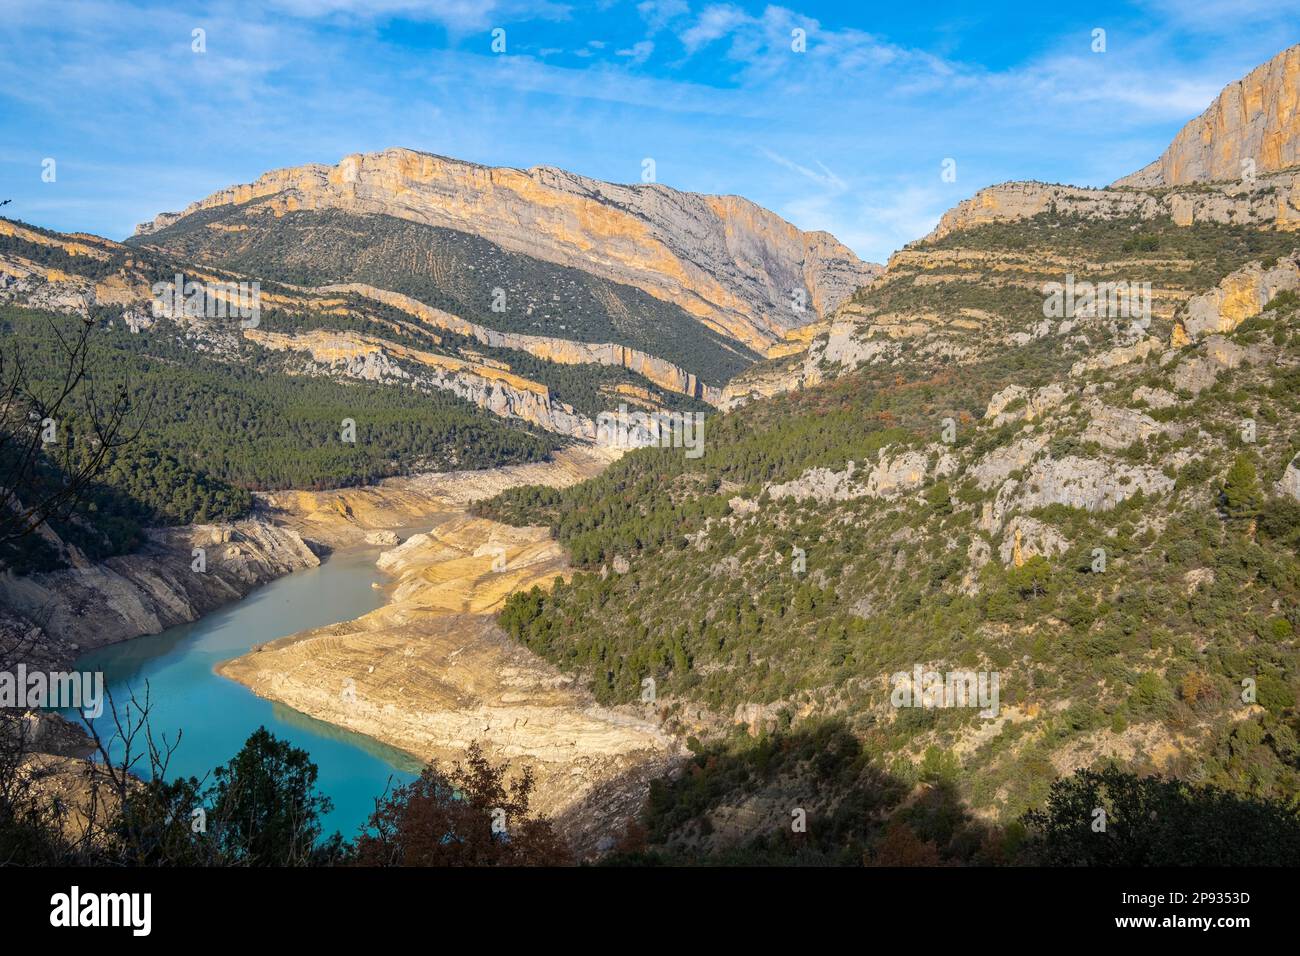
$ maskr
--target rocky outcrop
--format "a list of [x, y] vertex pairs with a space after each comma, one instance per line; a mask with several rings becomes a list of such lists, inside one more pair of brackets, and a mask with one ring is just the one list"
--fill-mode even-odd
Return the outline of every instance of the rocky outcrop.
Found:
[[1148, 356], [1161, 352], [1163, 347], [1159, 340], [1149, 337], [1127, 346], [1119, 346], [1081, 360], [1073, 364], [1070, 371], [1071, 377], [1082, 377], [1092, 372], [1108, 370], [1133, 363], [1146, 360]]
[[[767, 485], [764, 490], [774, 499], [792, 498], [796, 500], [812, 500], [822, 503], [847, 500], [865, 495], [865, 487], [854, 481], [855, 463], [849, 462], [845, 470], [838, 472], [828, 468], [813, 468], [806, 471], [797, 478], [789, 482]], [[748, 507], [756, 510], [756, 506], [741, 499], [732, 499], [733, 510], [742, 510]], [[744, 502], [741, 506], [736, 502]]]
[[1118, 450], [1126, 448], [1136, 441], [1144, 440], [1168, 430], [1147, 415], [1134, 409], [1114, 407], [1095, 402], [1089, 405], [1090, 420], [1080, 438], [1085, 442], [1094, 442], [1107, 450]]
[[1069, 543], [1057, 530], [1039, 520], [1025, 515], [1017, 515], [1008, 522], [998, 553], [1000, 561], [1005, 565], [1013, 564], [1019, 566], [1029, 559], [1038, 556], [1053, 558], [1068, 550]]
[[[929, 480], [946, 477], [954, 471], [956, 463], [951, 455], [940, 453], [933, 470], [930, 465], [931, 450], [909, 450], [890, 455], [882, 449], [878, 461], [863, 471], [859, 471], [855, 463], [850, 461], [842, 472], [819, 467], [808, 469], [793, 481], [765, 486], [764, 491], [773, 499], [792, 498], [799, 501], [810, 500], [820, 503], [848, 500], [861, 497], [888, 498], [919, 489]], [[744, 499], [733, 499], [733, 510], [737, 510], [735, 502]]]
[[1220, 335], [1211, 335], [1198, 344], [1196, 349], [1182, 358], [1172, 371], [1171, 379], [1175, 389], [1195, 395], [1214, 384], [1220, 372], [1240, 367], [1243, 363], [1262, 361], [1263, 351], [1257, 346], [1242, 346]]
[[31, 657], [69, 662], [78, 652], [148, 634], [192, 621], [223, 604], [239, 598], [261, 584], [297, 570], [317, 566], [320, 562], [298, 534], [259, 517], [221, 525], [203, 525], [150, 530], [145, 546], [133, 554], [111, 558], [95, 565], [24, 576], [0, 575], [0, 607], [39, 630]]
[[1172, 407], [1179, 401], [1176, 395], [1163, 389], [1140, 386], [1132, 394], [1132, 399], [1149, 407], [1157, 410]]
[[426, 305], [409, 296], [357, 283], [350, 283], [324, 287], [318, 291], [354, 293], [402, 309], [429, 325], [475, 339], [485, 346], [523, 351], [543, 360], [564, 364], [591, 364], [621, 367], [640, 375], [660, 387], [717, 405], [721, 401], [722, 391], [700, 381], [697, 376], [660, 358], [629, 347], [611, 343], [586, 343], [546, 336], [527, 335], [493, 330]]
[[552, 397], [547, 386], [492, 366], [416, 349], [360, 333], [314, 330], [297, 335], [245, 329], [244, 337], [269, 350], [303, 352], [320, 370], [372, 381], [406, 381], [450, 392], [498, 416], [522, 420], [552, 432], [589, 441], [596, 439], [596, 425], [591, 419], [576, 412], [571, 406]]
[[992, 396], [987, 405], [984, 418], [992, 419], [993, 427], [999, 427], [1007, 422], [1020, 420], [1031, 421], [1063, 402], [1067, 394], [1064, 388], [1056, 383], [1034, 390], [1013, 384], [1008, 386]]
[[788, 330], [828, 313], [879, 271], [826, 233], [802, 232], [773, 213], [737, 196], [710, 196], [680, 192], [658, 184], [620, 185], [601, 182], [549, 167], [521, 170], [487, 167], [395, 147], [378, 153], [349, 155], [335, 166], [315, 164], [267, 172], [253, 183], [226, 188], [178, 213], [166, 213], [137, 228], [137, 235], [149, 235], [199, 211], [234, 204], [260, 204], [277, 213], [317, 208], [385, 215], [472, 233], [506, 248], [558, 264], [580, 268], [676, 304], [704, 324], [760, 351]]
[[1204, 113], [1188, 123], [1159, 158], [1139, 171], [1118, 181], [1115, 185], [1145, 188], [1243, 179], [1248, 170], [1258, 174], [1300, 166], [1300, 45], [1287, 49], [1239, 80], [1228, 85]]
[[893, 456], [888, 456], [882, 451], [879, 461], [871, 470], [865, 482], [866, 493], [872, 497], [889, 497], [919, 488], [927, 481], [929, 457], [924, 451], [909, 451]]
[[1276, 489], [1279, 494], [1287, 495], [1300, 502], [1300, 467], [1296, 466], [1299, 459], [1294, 459], [1287, 465], [1282, 477], [1276, 484]]
[[980, 489], [986, 491], [1003, 483], [1014, 472], [1026, 467], [1048, 444], [1049, 436], [1045, 434], [1021, 438], [1009, 445], [993, 449], [970, 468], [970, 474]]
[[804, 354], [797, 353], [777, 360], [759, 363], [745, 370], [728, 382], [723, 390], [719, 406], [724, 412], [741, 407], [751, 401], [803, 388], [804, 382]]
[[1001, 530], [1011, 515], [1055, 504], [1092, 511], [1106, 511], [1140, 492], [1147, 496], [1167, 493], [1173, 489], [1174, 480], [1153, 467], [1069, 455], [1059, 459], [1045, 458], [1036, 461], [1027, 470], [1023, 480], [1012, 479], [1003, 484], [993, 501], [984, 503], [981, 526], [991, 534]]
[[1175, 347], [1199, 340], [1208, 335], [1230, 333], [1246, 320], [1259, 314], [1278, 293], [1300, 289], [1300, 253], [1281, 259], [1268, 269], [1258, 262], [1253, 262], [1227, 276], [1213, 289], [1189, 299], [1184, 314], [1173, 330], [1171, 342]]

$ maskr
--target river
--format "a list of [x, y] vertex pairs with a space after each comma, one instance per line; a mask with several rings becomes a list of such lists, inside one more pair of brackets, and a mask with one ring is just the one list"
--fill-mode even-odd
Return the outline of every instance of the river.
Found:
[[[148, 685], [152, 731], [180, 741], [168, 768], [167, 777], [203, 777], [232, 757], [259, 726], [307, 751], [319, 770], [318, 787], [335, 805], [323, 821], [326, 835], [337, 830], [350, 840], [373, 812], [375, 799], [389, 786], [408, 782], [419, 772], [418, 762], [404, 753], [255, 696], [243, 686], [213, 673], [218, 662], [242, 655], [258, 644], [311, 628], [354, 619], [383, 605], [386, 593], [370, 585], [384, 580], [373, 564], [381, 549], [368, 548], [332, 554], [317, 568], [297, 572], [270, 583], [195, 622], [92, 651], [77, 659], [77, 671], [103, 671], [106, 689], [120, 709], [133, 690], [141, 700]], [[114, 731], [108, 710], [95, 724], [105, 741]]]

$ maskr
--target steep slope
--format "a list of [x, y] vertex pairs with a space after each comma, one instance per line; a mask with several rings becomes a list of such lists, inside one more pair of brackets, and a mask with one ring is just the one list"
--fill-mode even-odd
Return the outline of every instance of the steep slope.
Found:
[[[953, 211], [934, 234], [908, 247], [802, 343], [795, 335], [730, 383], [701, 460], [667, 448], [634, 451], [593, 481], [558, 492], [522, 488], [479, 505], [479, 515], [526, 524], [548, 523], [579, 569], [570, 582], [512, 598], [499, 618], [515, 639], [583, 679], [602, 703], [633, 702], [651, 681], [660, 718], [701, 745], [695, 775], [653, 791], [646, 823], [666, 843], [717, 852], [751, 841], [797, 855], [788, 833], [791, 807], [814, 806], [835, 827], [838, 801], [875, 774], [861, 800], [921, 804], [938, 792], [948, 801], [927, 811], [959, 819], [950, 797], [986, 820], [1009, 823], [1044, 800], [1054, 779], [1108, 761], [1287, 803], [1296, 800], [1300, 627], [1300, 243], [1278, 204], [1291, 199], [1262, 180], [1262, 187], [1085, 190], [1013, 183]], [[998, 680], [994, 701], [921, 696], [916, 674]], [[744, 729], [765, 762], [806, 755], [786, 776], [728, 762], [727, 743]], [[811, 775], [819, 720], [852, 738], [826, 759], [845, 774]], [[972, 845], [950, 827], [934, 852], [951, 860], [972, 859]]]
[[[333, 379], [376, 382], [450, 393], [502, 418], [588, 441], [595, 436], [594, 417], [621, 402], [652, 409], [668, 406], [695, 409], [717, 401], [721, 392], [680, 367], [637, 350], [608, 343], [575, 343], [568, 339], [497, 332], [428, 306], [410, 297], [359, 284], [315, 289], [264, 281], [257, 323], [179, 313], [169, 300], [176, 276], [205, 285], [257, 281], [242, 273], [189, 263], [158, 250], [133, 248], [94, 236], [71, 237], [0, 219], [0, 300], [123, 324], [144, 343], [180, 332], [201, 350], [225, 360], [252, 355], [285, 364], [264, 353], [300, 356], [292, 364], [295, 372]], [[730, 343], [714, 351], [739, 369], [745, 362]], [[705, 351], [702, 342], [685, 338], [698, 356]], [[154, 284], [166, 290], [155, 310]], [[688, 322], [689, 332], [708, 334]]]
[[1254, 175], [1276, 172], [1300, 166], [1300, 45], [1289, 48], [1224, 89], [1207, 110], [1184, 127], [1161, 156], [1141, 170], [1117, 181], [1114, 186], [1143, 188], [1241, 180]]
[[[685, 736], [724, 738], [734, 724], [775, 734], [803, 719], [835, 718], [855, 734], [873, 759], [906, 782], [937, 762], [976, 812], [1006, 822], [1042, 800], [1055, 777], [1106, 758], [1286, 801], [1300, 791], [1293, 761], [1300, 654], [1294, 635], [1300, 598], [1300, 480], [1296, 476], [1300, 314], [1285, 290], [1252, 315], [1226, 314], [1175, 349], [1155, 339], [1058, 362], [1051, 342], [1004, 348], [953, 373], [880, 363], [790, 396], [752, 403], [712, 424], [707, 452], [699, 463], [664, 449], [634, 451], [596, 480], [560, 493], [516, 492], [481, 506], [484, 515], [550, 525], [584, 572], [548, 594], [519, 595], [502, 613], [502, 626], [530, 648], [582, 677], [603, 703], [633, 702], [652, 678], [660, 715]], [[894, 674], [973, 672], [999, 677], [1000, 701], [986, 717], [976, 706], [899, 707]], [[1300, 285], [1300, 256], [1267, 269], [1250, 265], [1194, 302], [1208, 312], [1253, 276], [1286, 272], [1285, 286]]]
[[561, 343], [617, 343], [686, 369], [716, 388], [757, 358], [747, 347], [703, 325], [678, 308], [629, 285], [617, 283], [578, 268], [552, 264], [463, 232], [403, 221], [386, 215], [355, 215], [337, 210], [275, 213], [262, 206], [217, 207], [188, 217], [150, 240], [157, 247], [182, 258], [303, 287], [340, 285], [372, 287], [503, 335], [530, 335]]

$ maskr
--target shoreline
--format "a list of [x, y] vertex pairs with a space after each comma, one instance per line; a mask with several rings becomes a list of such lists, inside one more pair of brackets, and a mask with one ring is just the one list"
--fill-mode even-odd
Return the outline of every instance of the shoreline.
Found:
[[[575, 447], [558, 452], [552, 462], [387, 479], [379, 484], [317, 492], [291, 491], [258, 493], [255, 519], [230, 525], [178, 528], [169, 555], [131, 556], [135, 561], [155, 561], [151, 579], [167, 579], [178, 591], [192, 582], [187, 546], [195, 535], [217, 536], [225, 546], [247, 552], [244, 524], [264, 530], [288, 549], [259, 556], [258, 572], [231, 578], [238, 556], [223, 552], [204, 580], [228, 582], [227, 590], [207, 606], [181, 605], [170, 620], [134, 619], [164, 625], [62, 648], [69, 660], [91, 650], [191, 623], [243, 599], [261, 586], [336, 557], [374, 549], [373, 571], [385, 576], [382, 605], [367, 614], [276, 638], [213, 664], [213, 676], [239, 684], [256, 696], [398, 752], [421, 765], [460, 760], [470, 743], [480, 743], [491, 760], [509, 763], [512, 773], [527, 765], [536, 775], [533, 810], [556, 820], [579, 855], [592, 857], [621, 837], [628, 818], [639, 811], [649, 780], [667, 773], [681, 756], [681, 743], [661, 729], [653, 710], [603, 708], [569, 677], [512, 640], [495, 623], [495, 613], [509, 594], [571, 575], [566, 553], [545, 527], [517, 528], [468, 515], [468, 503], [526, 483], [564, 487], [599, 473], [620, 455], [615, 450]], [[95, 628], [97, 621], [75, 616], [74, 623]], [[101, 569], [78, 570], [99, 577]]]
[[681, 756], [680, 742], [662, 730], [652, 709], [602, 707], [570, 677], [509, 638], [495, 623], [495, 612], [509, 594], [571, 575], [566, 553], [545, 528], [517, 528], [470, 516], [464, 509], [465, 496], [452, 496], [442, 521], [379, 555], [376, 568], [393, 576], [385, 605], [356, 619], [284, 636], [217, 665], [216, 674], [244, 685], [256, 695], [434, 764], [459, 760], [470, 743], [479, 743], [491, 760], [530, 768], [535, 775], [534, 810], [558, 821], [578, 853], [590, 857], [618, 840], [629, 817], [639, 810], [649, 780], [669, 771]]
[[[551, 461], [508, 465], [474, 471], [434, 472], [384, 479], [377, 484], [316, 491], [256, 492], [251, 513], [234, 521], [145, 529], [146, 542], [139, 550], [84, 566], [20, 576], [0, 575], [0, 640], [29, 645], [27, 664], [64, 668], [88, 651], [159, 633], [176, 626], [192, 624], [284, 576], [319, 565], [322, 556], [356, 547], [384, 546], [384, 541], [366, 542], [368, 533], [410, 532], [449, 510], [456, 488], [484, 484], [483, 498], [526, 479], [549, 468], [584, 478], [619, 456], [599, 447], [573, 446], [555, 452]], [[207, 570], [201, 574], [192, 569], [196, 549], [203, 549]]]

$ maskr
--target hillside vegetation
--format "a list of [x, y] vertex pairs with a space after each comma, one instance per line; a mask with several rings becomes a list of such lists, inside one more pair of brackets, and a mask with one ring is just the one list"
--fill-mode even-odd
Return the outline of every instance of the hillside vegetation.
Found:
[[[450, 229], [428, 226], [381, 215], [354, 215], [334, 210], [293, 212], [281, 216], [221, 207], [189, 215], [174, 225], [141, 240], [187, 260], [219, 265], [252, 276], [307, 286], [359, 282], [411, 296], [428, 305], [496, 330], [550, 336], [582, 342], [614, 342], [652, 354], [697, 374], [704, 381], [717, 387], [758, 358], [749, 349], [708, 329], [678, 307], [639, 290], [579, 270], [508, 251], [483, 238]], [[499, 310], [493, 308], [498, 289], [504, 293]]]
[[[86, 454], [92, 403], [125, 389], [129, 400], [131, 441], [112, 451], [105, 469], [77, 515], [54, 530], [96, 558], [131, 550], [144, 526], [228, 520], [248, 512], [252, 490], [291, 488], [319, 489], [374, 482], [387, 476], [418, 471], [484, 467], [543, 459], [559, 445], [555, 438], [506, 424], [452, 395], [288, 374], [280, 357], [245, 342], [237, 353], [215, 356], [200, 349], [172, 323], [158, 323], [148, 336], [131, 333], [119, 322], [97, 328], [91, 336], [87, 367], [89, 382], [57, 431], [60, 448], [67, 447], [74, 461]], [[82, 319], [0, 305], [0, 334], [6, 337], [6, 353], [22, 357], [33, 392], [52, 392], [66, 372], [55, 335], [69, 336]], [[46, 569], [53, 559], [39, 537], [23, 541], [27, 556], [7, 562], [16, 569]], [[345, 418], [355, 422], [355, 443], [342, 440]], [[56, 470], [47, 465], [44, 480], [58, 481]]]
[[[709, 419], [702, 460], [670, 448], [635, 451], [594, 480], [565, 490], [518, 489], [477, 506], [478, 512], [516, 523], [548, 523], [582, 570], [569, 582], [513, 596], [499, 618], [512, 637], [582, 678], [605, 703], [643, 701], [651, 677], [659, 709], [685, 736], [724, 739], [735, 723], [755, 734], [784, 734], [812, 719], [835, 717], [880, 770], [911, 784], [940, 771], [979, 818], [1008, 823], [1045, 802], [1054, 779], [1103, 760], [1293, 805], [1300, 791], [1297, 628], [1300, 624], [1300, 508], [1288, 466], [1300, 449], [1300, 321], [1294, 295], [1284, 294], [1230, 333], [1168, 349], [1148, 335], [1167, 337], [1187, 301], [1254, 257], [1278, 255], [1295, 240], [1210, 226], [1139, 240], [1172, 253], [1209, 243], [1219, 252], [1192, 267], [1143, 272], [1129, 223], [1061, 229], [1042, 220], [949, 236], [946, 245], [1005, 258], [1024, 248], [1026, 277], [935, 281], [906, 262], [856, 298], [861, 342], [925, 309], [956, 317], [965, 309], [987, 310], [961, 326], [936, 324], [891, 338], [881, 357], [824, 366], [825, 382]], [[1096, 318], [1043, 325], [1041, 279], [1063, 280], [1066, 268], [1087, 279], [1117, 274], [1161, 288], [1167, 308], [1146, 327]], [[903, 708], [891, 704], [891, 674], [967, 670], [1000, 675], [1000, 708], [988, 718], [974, 708]]]

